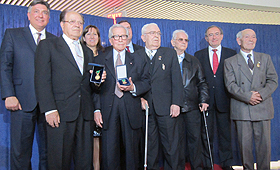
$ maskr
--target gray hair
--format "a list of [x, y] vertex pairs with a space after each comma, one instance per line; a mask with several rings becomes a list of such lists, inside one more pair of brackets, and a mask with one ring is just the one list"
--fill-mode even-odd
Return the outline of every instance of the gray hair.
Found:
[[124, 28], [126, 32], [127, 37], [129, 33], [127, 28], [119, 24], [114, 24], [116, 25], [112, 25], [109, 29], [108, 37], [109, 39], [112, 38], [113, 34], [113, 29], [116, 28]]
[[50, 12], [50, 8], [48, 3], [46, 1], [42, 0], [35, 0], [33, 1], [32, 1], [28, 8], [28, 12], [30, 13], [33, 6], [38, 5], [36, 4], [41, 4], [47, 7], [48, 11], [49, 12]]
[[208, 30], [215, 27], [219, 29], [220, 31], [221, 36], [223, 34], [223, 30], [219, 27], [215, 25], [211, 25], [213, 26], [208, 27], [205, 32], [205, 37], [209, 36], [207, 34], [207, 32]]
[[177, 32], [178, 33], [182, 32], [183, 33], [188, 37], [189, 37], [187, 33], [183, 30], [175, 30], [172, 35], [172, 39], [175, 40], [177, 36]]
[[236, 38], [240, 38], [241, 40], [242, 36], [242, 31], [240, 31], [236, 34]]
[[154, 25], [158, 27], [159, 26], [155, 23], [148, 23], [150, 24], [146, 24], [142, 27], [141, 32], [143, 36], [145, 33], [146, 33], [148, 25], [149, 26]]

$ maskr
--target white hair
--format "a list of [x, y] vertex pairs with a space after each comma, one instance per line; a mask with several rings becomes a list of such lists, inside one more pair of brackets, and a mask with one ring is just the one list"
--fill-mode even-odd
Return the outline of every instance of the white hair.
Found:
[[148, 23], [150, 24], [146, 24], [142, 27], [141, 32], [143, 36], [145, 33], [146, 33], [148, 25], [149, 26], [154, 25], [158, 27], [159, 26], [155, 23]]
[[172, 39], [175, 40], [177, 36], [177, 33], [181, 33], [180, 32], [184, 33], [187, 37], [188, 38], [189, 37], [187, 33], [183, 30], [175, 30], [172, 35]]

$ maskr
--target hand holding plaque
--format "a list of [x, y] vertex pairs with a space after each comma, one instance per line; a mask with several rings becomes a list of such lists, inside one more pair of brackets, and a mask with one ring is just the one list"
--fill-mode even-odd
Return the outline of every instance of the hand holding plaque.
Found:
[[105, 70], [105, 69], [104, 65], [97, 64], [93, 63], [89, 63], [89, 65], [93, 66], [92, 71], [93, 71], [90, 78], [90, 82], [91, 82], [99, 84], [102, 82], [102, 75]]
[[126, 65], [118, 65], [120, 66], [116, 66], [117, 79], [120, 85], [127, 86], [131, 85], [131, 84], [128, 79], [127, 76], [127, 72]]

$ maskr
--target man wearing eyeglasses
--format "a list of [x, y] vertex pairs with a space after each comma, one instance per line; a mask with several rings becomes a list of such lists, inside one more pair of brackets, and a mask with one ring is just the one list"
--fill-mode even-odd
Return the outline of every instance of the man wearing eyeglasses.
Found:
[[5, 102], [6, 109], [11, 111], [10, 137], [11, 135], [10, 168], [8, 168], [13, 170], [18, 169], [31, 169], [31, 159], [35, 128], [37, 125], [39, 138], [37, 138], [39, 154], [39, 167], [36, 168], [42, 170], [47, 169], [46, 137], [45, 126], [46, 121], [44, 115], [40, 114], [38, 103], [36, 99], [34, 81], [34, 61], [35, 51], [39, 41], [48, 38], [56, 36], [46, 31], [45, 27], [49, 23], [50, 11], [49, 4], [42, 0], [35, 0], [29, 5], [27, 15], [30, 22], [29, 27], [7, 29], [2, 42], [0, 54], [1, 58], [1, 97]]
[[184, 137], [183, 118], [180, 114], [180, 109], [183, 105], [183, 85], [180, 70], [180, 68], [175, 50], [169, 48], [161, 47], [161, 33], [158, 25], [154, 23], [143, 25], [142, 30], [142, 39], [145, 44], [145, 49], [138, 50], [136, 54], [145, 58], [149, 64], [149, 70], [151, 77], [151, 90], [146, 94], [142, 100], [142, 108], [144, 108], [144, 103], [148, 103], [149, 107], [148, 142], [148, 169], [159, 169], [159, 146], [162, 146], [164, 162], [164, 170], [185, 170], [184, 149]]
[[[208, 110], [209, 114], [207, 117], [207, 122], [211, 147], [211, 153], [213, 153], [214, 124], [215, 121], [218, 132], [217, 136], [219, 141], [219, 154], [218, 152], [221, 167], [225, 170], [231, 170], [232, 160], [233, 160], [232, 153], [231, 145], [230, 114], [230, 101], [229, 94], [225, 87], [224, 80], [224, 60], [236, 54], [236, 51], [221, 46], [221, 42], [223, 38], [223, 32], [221, 28], [217, 26], [213, 25], [208, 27], [205, 33], [205, 40], [209, 43], [209, 47], [196, 52], [194, 55], [198, 58], [204, 70], [209, 89], [209, 97], [210, 97]], [[203, 135], [202, 142], [204, 147], [203, 152], [203, 164], [205, 169], [211, 169], [211, 165], [206, 135], [203, 131]], [[204, 131], [204, 126], [202, 129]]]
[[[107, 73], [106, 81], [100, 86], [100, 91], [97, 96], [98, 96], [96, 107], [101, 109], [101, 112], [95, 112], [94, 117], [96, 124], [102, 128], [102, 167], [107, 170], [114, 169], [123, 169], [136, 170], [141, 167], [139, 164], [139, 148], [143, 115], [141, 104], [140, 96], [145, 93], [150, 89], [150, 79], [148, 69], [148, 64], [145, 59], [130, 53], [125, 50], [128, 37], [128, 31], [124, 26], [117, 24], [110, 27], [109, 32], [109, 40], [112, 46], [112, 50], [97, 57], [96, 58], [95, 62], [105, 66]], [[127, 78], [130, 85], [120, 84], [118, 78], [119, 70], [117, 67], [125, 65], [126, 69]]]
[[195, 57], [185, 52], [188, 46], [189, 39], [188, 38], [188, 34], [183, 30], [174, 30], [172, 39], [171, 43], [175, 50], [176, 50], [181, 70], [182, 77], [183, 81], [184, 91], [184, 105], [181, 110], [181, 114], [184, 118], [186, 135], [186, 148], [187, 146], [186, 161], [190, 161], [191, 169], [196, 170], [203, 170], [201, 156], [202, 151], [201, 132], [202, 122], [201, 111], [206, 111], [208, 106], [207, 102], [209, 98], [208, 93], [208, 88], [202, 67], [198, 59]]
[[93, 169], [93, 138], [94, 112], [92, 96], [94, 85], [89, 83], [90, 75], [89, 70], [93, 68], [87, 65], [93, 62], [93, 55], [92, 51], [80, 42], [78, 38], [82, 35], [84, 21], [83, 16], [74, 11], [68, 10], [63, 10], [60, 15], [60, 23], [63, 33], [61, 37], [54, 38], [41, 41], [36, 51], [35, 66], [35, 84], [37, 97], [42, 114], [45, 114], [46, 120], [48, 124], [47, 128], [48, 160], [48, 169], [57, 170], [66, 169], [70, 169], [72, 159], [74, 162], [75, 169]]

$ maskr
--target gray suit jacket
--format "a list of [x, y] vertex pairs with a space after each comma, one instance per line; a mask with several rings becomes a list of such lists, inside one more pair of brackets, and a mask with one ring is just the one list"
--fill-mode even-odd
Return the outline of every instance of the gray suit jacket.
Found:
[[[253, 52], [254, 58], [254, 66], [253, 75], [250, 71], [248, 66], [241, 53], [237, 54], [236, 55], [225, 60], [224, 67], [224, 74], [225, 84], [228, 90], [231, 95], [231, 119], [236, 120], [248, 120], [252, 121], [267, 120], [272, 119], [274, 115], [274, 111], [272, 99], [271, 94], [274, 92], [278, 85], [278, 77], [270, 56], [268, 54]], [[258, 91], [260, 94], [263, 100], [261, 103], [254, 106], [250, 105], [249, 103], [252, 93], [251, 91]]]

